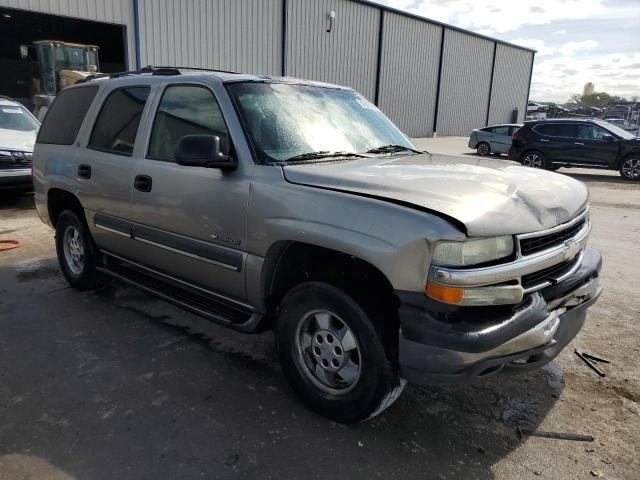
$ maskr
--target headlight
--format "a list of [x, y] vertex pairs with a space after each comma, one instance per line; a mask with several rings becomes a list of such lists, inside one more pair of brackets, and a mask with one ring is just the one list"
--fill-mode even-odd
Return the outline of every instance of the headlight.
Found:
[[440, 242], [436, 244], [433, 254], [432, 260], [434, 264], [446, 266], [465, 266], [481, 264], [507, 257], [512, 255], [514, 251], [514, 242], [512, 236], [500, 236], [460, 242]]

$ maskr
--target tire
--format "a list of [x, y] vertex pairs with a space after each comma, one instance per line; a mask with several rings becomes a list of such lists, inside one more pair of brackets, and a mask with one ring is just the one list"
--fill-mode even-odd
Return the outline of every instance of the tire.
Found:
[[281, 303], [275, 329], [278, 354], [285, 376], [302, 401], [313, 410], [323, 416], [341, 423], [351, 423], [371, 418], [389, 407], [400, 395], [406, 382], [402, 380], [386, 354], [382, 339], [367, 313], [354, 299], [341, 290], [326, 283], [318, 282], [306, 282], [295, 287], [289, 292]]
[[486, 142], [480, 142], [476, 147], [476, 150], [479, 156], [488, 156], [491, 152], [490, 145]]
[[80, 218], [76, 212], [71, 210], [65, 210], [59, 216], [56, 223], [56, 251], [60, 267], [65, 277], [71, 286], [79, 290], [85, 290], [94, 288], [98, 274], [96, 270], [97, 258], [97, 250], [84, 220]]
[[522, 157], [521, 160], [522, 165], [527, 167], [545, 169], [549, 169], [549, 164], [546, 158], [542, 152], [534, 150], [526, 152]]
[[622, 177], [628, 180], [635, 181], [640, 181], [640, 157], [630, 157], [623, 160], [620, 165], [619, 172]]

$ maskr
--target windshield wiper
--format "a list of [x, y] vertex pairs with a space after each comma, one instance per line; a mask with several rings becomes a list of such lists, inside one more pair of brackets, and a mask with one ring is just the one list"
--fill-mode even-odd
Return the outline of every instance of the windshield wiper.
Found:
[[420, 154], [425, 153], [423, 152], [403, 145], [395, 144], [389, 144], [391, 145], [386, 145], [373, 148], [367, 151], [366, 153], [375, 153], [373, 154], [382, 153], [394, 153], [404, 151], [408, 151]]
[[286, 159], [287, 162], [292, 161], [310, 160], [317, 159], [329, 158], [344, 157], [364, 157], [364, 155], [358, 153], [352, 152], [345, 152], [337, 151], [333, 152], [329, 151], [317, 151], [315, 152], [310, 152], [297, 155], [291, 157]]

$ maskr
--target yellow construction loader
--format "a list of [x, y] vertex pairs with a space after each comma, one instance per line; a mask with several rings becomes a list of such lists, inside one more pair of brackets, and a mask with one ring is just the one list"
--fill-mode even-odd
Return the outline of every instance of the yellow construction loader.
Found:
[[65, 42], [54, 40], [42, 40], [32, 42], [32, 45], [20, 45], [20, 57], [24, 60], [29, 60], [34, 63], [35, 68], [31, 81], [31, 87], [33, 107], [33, 113], [41, 122], [44, 117], [52, 101], [60, 90], [75, 83], [79, 80], [99, 72], [99, 66], [98, 46]]

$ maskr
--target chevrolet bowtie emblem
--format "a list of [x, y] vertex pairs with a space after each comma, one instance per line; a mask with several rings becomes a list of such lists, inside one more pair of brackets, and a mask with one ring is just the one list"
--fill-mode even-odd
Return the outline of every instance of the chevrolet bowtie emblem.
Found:
[[580, 250], [581, 246], [580, 243], [576, 242], [564, 242], [566, 249], [565, 247], [564, 256], [564, 260], [567, 261], [572, 259], [577, 255]]

